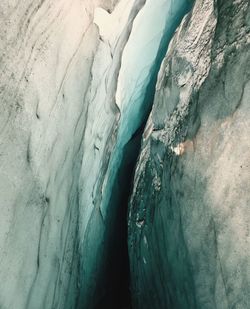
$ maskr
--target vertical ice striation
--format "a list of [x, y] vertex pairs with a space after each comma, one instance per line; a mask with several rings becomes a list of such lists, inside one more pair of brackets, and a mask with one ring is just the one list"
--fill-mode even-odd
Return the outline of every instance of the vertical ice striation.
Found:
[[0, 110], [0, 168], [0, 206], [1, 210], [0, 223], [0, 307], [10, 309], [75, 308], [80, 292], [80, 282], [85, 279], [80, 277], [79, 264], [81, 254], [79, 250], [79, 218], [83, 208], [79, 203], [79, 181], [81, 164], [83, 155], [83, 133], [87, 120], [86, 115], [88, 106], [85, 99], [91, 80], [91, 69], [99, 43], [99, 36], [97, 28], [93, 23], [93, 13], [96, 5], [102, 5], [112, 10], [113, 6], [107, 1], [79, 1], [58, 0], [53, 1], [25, 0], [21, 1], [2, 1], [0, 5], [0, 47], [1, 57], [0, 95], [1, 99]]

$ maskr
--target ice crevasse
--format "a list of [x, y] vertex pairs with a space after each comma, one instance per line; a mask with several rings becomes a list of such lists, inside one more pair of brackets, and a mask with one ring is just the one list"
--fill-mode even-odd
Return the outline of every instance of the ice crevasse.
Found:
[[1, 0], [0, 5], [0, 309], [118, 309], [130, 306], [131, 297], [134, 309], [189, 308], [216, 309], [232, 308], [243, 309], [250, 308], [249, 225], [249, 145], [250, 117], [249, 105], [250, 87], [249, 80], [250, 4], [247, 0], [23, 0]]
[[[103, 67], [103, 73], [99, 77], [97, 92], [94, 92], [93, 121], [89, 123], [89, 131], [87, 138], [86, 148], [95, 150], [83, 157], [82, 172], [81, 177], [86, 179], [86, 170], [89, 171], [88, 185], [82, 179], [82, 205], [88, 205], [83, 212], [81, 234], [85, 236], [82, 244], [84, 276], [91, 279], [85, 281], [84, 288], [88, 291], [92, 290], [96, 283], [91, 283], [92, 278], [95, 282], [94, 274], [100, 270], [96, 264], [99, 259], [103, 259], [104, 254], [99, 254], [116, 247], [109, 244], [111, 235], [116, 233], [113, 221], [119, 219], [122, 200], [117, 197], [127, 184], [122, 178], [119, 180], [119, 170], [124, 158], [124, 149], [138, 129], [144, 124], [153, 102], [155, 84], [159, 68], [173, 34], [185, 13], [191, 8], [191, 1], [121, 1], [111, 14], [100, 8], [96, 8], [94, 21], [98, 26], [102, 42], [99, 49], [100, 57], [96, 57], [93, 68], [97, 72]], [[112, 126], [107, 124], [105, 113], [111, 101], [113, 110], [106, 115], [111, 120]], [[107, 61], [102, 62], [104, 50], [105, 49], [111, 62], [111, 66], [107, 68]], [[93, 292], [86, 292], [89, 296]], [[125, 23], [130, 25], [124, 28]], [[120, 48], [122, 44], [122, 53]], [[102, 265], [101, 261], [98, 265]]]
[[[116, 1], [60, 0], [37, 1], [25, 0], [21, 1], [3, 1], [0, 5], [1, 18], [0, 39], [1, 62], [0, 95], [1, 99], [0, 112], [1, 135], [0, 152], [0, 205], [1, 209], [0, 226], [0, 307], [10, 309], [93, 308], [100, 303], [107, 293], [106, 282], [111, 249], [110, 240], [115, 232], [115, 218], [120, 204], [115, 205], [114, 198], [117, 172], [121, 164], [125, 146], [145, 121], [153, 101], [155, 83], [160, 64], [174, 31], [191, 5], [190, 1], [178, 0], [126, 0]], [[114, 272], [120, 268], [114, 265]]]

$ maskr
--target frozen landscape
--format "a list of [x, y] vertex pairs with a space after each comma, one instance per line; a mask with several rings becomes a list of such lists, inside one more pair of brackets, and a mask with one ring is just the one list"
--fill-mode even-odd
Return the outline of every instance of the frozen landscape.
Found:
[[250, 4], [248, 0], [2, 0], [0, 4], [0, 250], [0, 309], [250, 309], [250, 166]]

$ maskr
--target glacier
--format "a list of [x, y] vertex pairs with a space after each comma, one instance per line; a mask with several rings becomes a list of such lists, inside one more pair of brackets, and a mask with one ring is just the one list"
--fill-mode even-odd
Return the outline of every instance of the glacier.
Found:
[[250, 305], [249, 242], [249, 141], [249, 82], [250, 6], [247, 0], [73, 0], [5, 0], [0, 2], [0, 137], [0, 309], [52, 309], [159, 308], [246, 309]]
[[[141, 117], [147, 88], [156, 78], [157, 70], [172, 34], [187, 9], [187, 1], [177, 1], [175, 5], [168, 1], [79, 1], [36, 1], [24, 0], [1, 2], [1, 135], [1, 175], [0, 179], [1, 223], [0, 308], [93, 308], [103, 301], [108, 290], [107, 266], [111, 247], [115, 213], [119, 209], [119, 205], [109, 207], [112, 197], [116, 171], [121, 163], [123, 148], [147, 115], [148, 106]], [[124, 88], [128, 89], [128, 96], [124, 99]], [[119, 272], [118, 260], [113, 272]], [[135, 76], [128, 86], [127, 79]], [[157, 16], [158, 23], [153, 22]], [[132, 56], [135, 62], [129, 61]], [[162, 56], [157, 56], [161, 50]]]

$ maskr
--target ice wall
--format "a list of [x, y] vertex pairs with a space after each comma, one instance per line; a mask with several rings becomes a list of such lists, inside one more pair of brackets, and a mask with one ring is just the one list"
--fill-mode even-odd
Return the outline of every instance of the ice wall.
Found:
[[196, 2], [192, 11], [183, 20], [174, 36], [159, 72], [154, 104], [143, 135], [143, 143], [136, 171], [129, 215], [129, 246], [133, 302], [135, 307], [144, 309], [159, 308], [196, 308], [200, 309], [221, 308], [248, 308], [250, 303], [250, 242], [249, 233], [250, 221], [249, 202], [250, 160], [249, 151], [250, 107], [249, 103], [250, 85], [250, 63], [249, 59], [250, 29], [249, 19], [250, 13], [249, 1], [243, 0], [235, 1], [231, 0], [223, 1], [204, 0]]
[[97, 27], [93, 23], [94, 10], [96, 6], [101, 6], [112, 11], [115, 1], [70, 1], [66, 0], [48, 1], [0, 1], [0, 56], [1, 60], [0, 93], [1, 100], [0, 109], [0, 207], [1, 211], [0, 224], [0, 307], [10, 309], [75, 308], [79, 299], [81, 280], [79, 266], [81, 254], [79, 250], [79, 219], [83, 207], [79, 203], [79, 181], [83, 151], [83, 135], [87, 120], [86, 116], [88, 107], [85, 98], [91, 79], [92, 64], [99, 44], [99, 35]]

